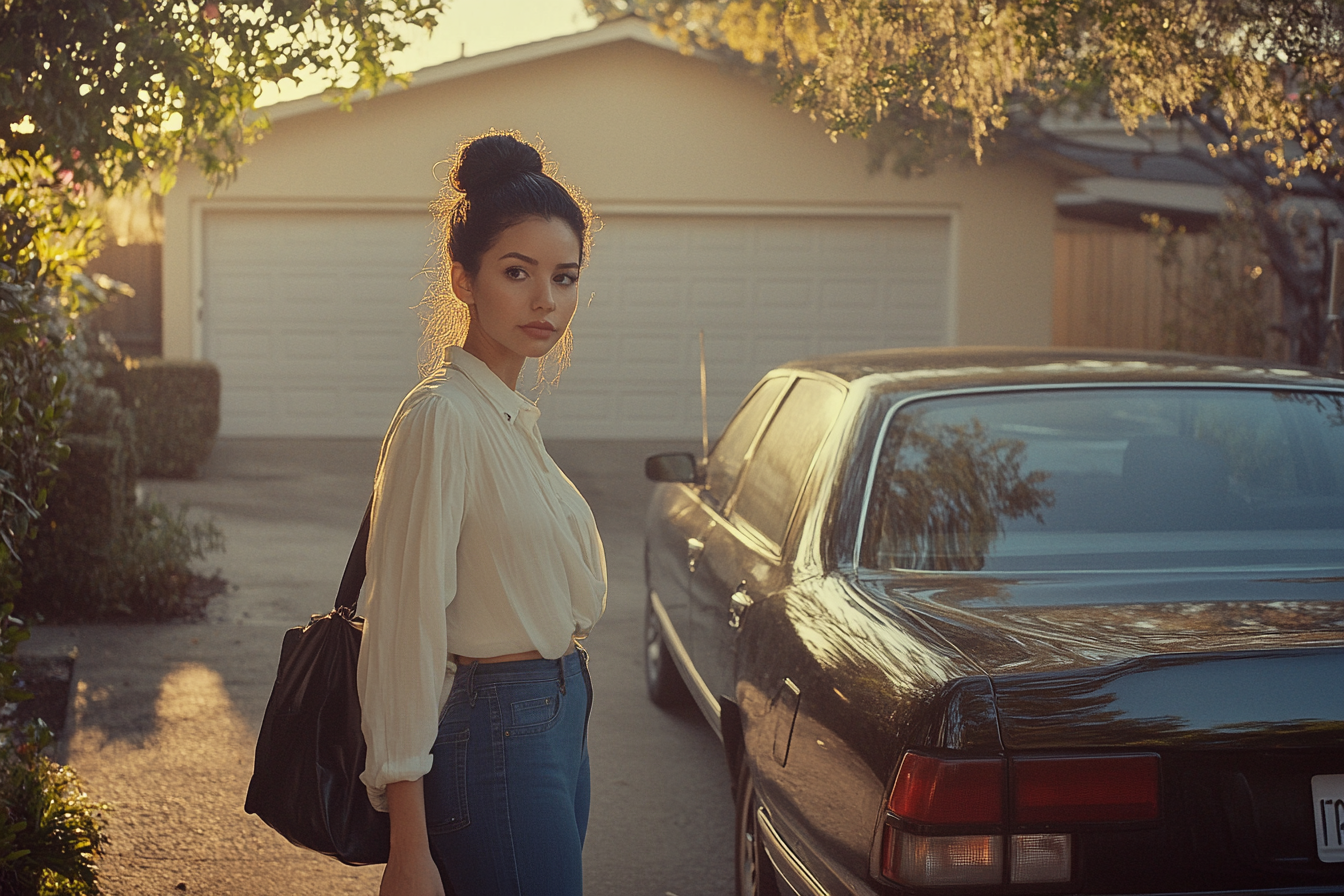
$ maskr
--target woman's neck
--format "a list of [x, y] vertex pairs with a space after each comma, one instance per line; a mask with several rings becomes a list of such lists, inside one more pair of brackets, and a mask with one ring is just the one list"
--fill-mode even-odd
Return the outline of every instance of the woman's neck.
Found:
[[484, 363], [510, 390], [515, 390], [519, 379], [524, 361], [522, 357], [487, 339], [476, 337], [475, 333], [469, 331], [463, 343], [462, 348]]

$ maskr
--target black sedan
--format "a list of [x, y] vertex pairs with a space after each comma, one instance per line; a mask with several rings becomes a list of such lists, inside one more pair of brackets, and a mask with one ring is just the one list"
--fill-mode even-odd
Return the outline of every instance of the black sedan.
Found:
[[735, 783], [739, 894], [1344, 892], [1344, 378], [1182, 355], [945, 349], [842, 355], [788, 365], [770, 373], [748, 396], [705, 461], [683, 453], [652, 456], [645, 471], [658, 482], [647, 518], [647, 672], [650, 697], [663, 705], [691, 695], [722, 739]]

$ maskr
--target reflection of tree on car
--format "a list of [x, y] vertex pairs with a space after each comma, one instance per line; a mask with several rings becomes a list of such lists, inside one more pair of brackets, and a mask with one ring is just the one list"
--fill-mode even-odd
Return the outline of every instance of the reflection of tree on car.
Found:
[[974, 418], [965, 424], [926, 422], [924, 408], [898, 415], [889, 431], [875, 478], [866, 543], [872, 545], [870, 563], [876, 567], [930, 570], [974, 570], [983, 568], [986, 550], [1002, 531], [1003, 521], [1029, 515], [1043, 523], [1039, 508], [1052, 506], [1053, 494], [1040, 486], [1050, 475], [1038, 470], [1023, 475], [1021, 467], [1026, 444], [1019, 440], [990, 437], [981, 421]]

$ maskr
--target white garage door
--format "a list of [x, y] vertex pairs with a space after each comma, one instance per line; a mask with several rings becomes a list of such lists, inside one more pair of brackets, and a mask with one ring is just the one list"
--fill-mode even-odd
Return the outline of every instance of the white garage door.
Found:
[[204, 279], [203, 348], [205, 357], [219, 365], [222, 381], [221, 436], [381, 436], [401, 398], [417, 381], [418, 316], [413, 309], [423, 296], [426, 281], [419, 274], [426, 264], [431, 234], [429, 213], [257, 212], [210, 212], [204, 218]]
[[[547, 438], [696, 438], [700, 429], [697, 331], [705, 329], [712, 431], [720, 429], [744, 394], [772, 365], [815, 354], [883, 347], [949, 343], [949, 221], [945, 218], [609, 216], [597, 235], [593, 261], [582, 278], [581, 295], [594, 297], [576, 316], [573, 365], [553, 392], [540, 399]], [[227, 435], [380, 435], [400, 398], [415, 380], [416, 315], [429, 236], [427, 217], [407, 214], [238, 213], [206, 216], [204, 351], [221, 367], [224, 383], [222, 432]]]
[[944, 218], [876, 218], [664, 217], [610, 217], [596, 237], [592, 264], [581, 280], [581, 295], [594, 297], [576, 316], [573, 364], [553, 393], [541, 401], [545, 433], [580, 438], [616, 432], [631, 437], [697, 437], [701, 431], [697, 331], [705, 330], [711, 436], [721, 429], [748, 390], [774, 365], [812, 355], [874, 348], [948, 344], [950, 335], [949, 268], [949, 221]]

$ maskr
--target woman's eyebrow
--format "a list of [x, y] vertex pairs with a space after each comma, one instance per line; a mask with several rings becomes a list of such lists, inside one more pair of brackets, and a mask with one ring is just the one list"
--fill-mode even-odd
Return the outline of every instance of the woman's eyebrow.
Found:
[[[539, 264], [537, 260], [521, 253], [515, 251], [505, 253], [499, 257], [501, 260], [507, 258], [515, 258], [523, 261], [528, 264], [535, 266]], [[567, 269], [571, 268], [576, 269], [580, 268], [579, 262], [569, 262], [556, 265], [557, 269]]]

